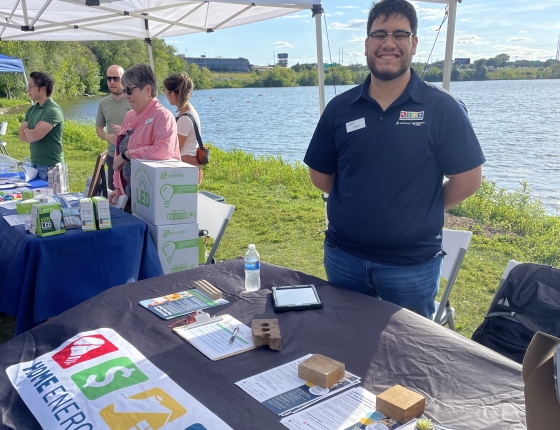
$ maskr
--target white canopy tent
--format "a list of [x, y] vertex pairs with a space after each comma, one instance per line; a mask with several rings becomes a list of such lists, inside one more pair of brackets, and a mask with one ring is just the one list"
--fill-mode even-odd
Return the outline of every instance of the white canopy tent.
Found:
[[[319, 0], [260, 0], [253, 2], [237, 0], [59, 0], [0, 0], [0, 41], [14, 40], [57, 41], [116, 40], [139, 39], [146, 41], [152, 66], [151, 38], [176, 36], [199, 32], [208, 32], [274, 18], [304, 10], [310, 10], [315, 18], [316, 33], [320, 113], [324, 110], [325, 103], [321, 17], [323, 10]], [[421, 0], [425, 2], [449, 4], [449, 14], [444, 79], [444, 88], [448, 89], [450, 80], [456, 9], [458, 0]]]

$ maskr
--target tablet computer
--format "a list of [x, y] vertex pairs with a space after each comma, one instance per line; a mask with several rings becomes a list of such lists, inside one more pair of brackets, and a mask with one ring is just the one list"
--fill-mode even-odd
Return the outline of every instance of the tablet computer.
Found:
[[272, 293], [274, 309], [277, 312], [296, 310], [315, 309], [322, 308], [323, 305], [316, 290], [314, 285], [310, 284], [306, 285], [281, 286], [272, 287]]

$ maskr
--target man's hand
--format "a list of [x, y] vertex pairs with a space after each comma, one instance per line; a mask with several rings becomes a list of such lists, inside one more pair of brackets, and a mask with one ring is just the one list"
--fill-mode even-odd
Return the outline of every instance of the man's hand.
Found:
[[113, 131], [114, 135], [117, 136], [119, 135], [122, 129], [122, 126], [120, 125], [115, 124], [111, 124]]
[[334, 174], [324, 174], [317, 171], [311, 168], [309, 168], [310, 177], [311, 181], [317, 188], [325, 193], [330, 194], [332, 187], [334, 178]]
[[445, 175], [449, 180], [445, 182], [443, 186], [444, 206], [444, 210], [447, 210], [457, 205], [472, 195], [480, 188], [482, 180], [482, 165], [466, 172], [454, 175]]
[[125, 161], [120, 154], [119, 156], [114, 158], [113, 169], [114, 171], [118, 171], [122, 170], [122, 166], [124, 165]]
[[116, 145], [117, 137], [115, 134], [106, 134], [106, 140], [111, 144]]

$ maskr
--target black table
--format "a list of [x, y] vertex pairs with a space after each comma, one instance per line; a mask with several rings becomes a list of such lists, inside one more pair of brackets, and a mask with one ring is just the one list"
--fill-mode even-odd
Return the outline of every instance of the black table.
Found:
[[[0, 345], [0, 429], [36, 429], [40, 427], [12, 386], [5, 372], [6, 368], [16, 363], [28, 361], [56, 348], [63, 342], [80, 332], [108, 327], [116, 331], [184, 389], [235, 429], [283, 429], [278, 417], [236, 386], [237, 381], [299, 358], [308, 353], [320, 353], [345, 363], [348, 371], [362, 377], [362, 386], [376, 395], [398, 383], [422, 394], [427, 398], [426, 414], [442, 423], [462, 429], [524, 429], [524, 399], [520, 365], [449, 330], [399, 307], [361, 294], [350, 292], [303, 273], [262, 263], [261, 274], [263, 289], [255, 293], [244, 293], [243, 260], [234, 260], [120, 286], [106, 291], [35, 328]], [[229, 304], [216, 309], [218, 314], [229, 313], [249, 326], [252, 318], [279, 318], [284, 347], [278, 352], [261, 348], [215, 362], [211, 361], [169, 329], [170, 321], [164, 321], [137, 304], [140, 300], [184, 290], [200, 279], [205, 279], [224, 291]], [[274, 314], [269, 293], [272, 285], [306, 284], [314, 282], [325, 305], [323, 309]]]
[[2, 216], [16, 214], [15, 210], [0, 209], [0, 310], [17, 318], [16, 334], [22, 333], [48, 318], [57, 315], [111, 287], [164, 274], [157, 253], [145, 222], [111, 206], [112, 229], [85, 232], [80, 229], [69, 229], [64, 234], [47, 237], [39, 237], [26, 232], [23, 225], [10, 227]]

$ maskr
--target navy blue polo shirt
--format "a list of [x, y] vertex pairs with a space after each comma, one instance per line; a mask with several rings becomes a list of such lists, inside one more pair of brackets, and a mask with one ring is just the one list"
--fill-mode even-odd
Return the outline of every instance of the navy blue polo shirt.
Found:
[[309, 167], [321, 173], [334, 175], [333, 187], [329, 196], [327, 213], [329, 220], [327, 239], [334, 245], [357, 257], [382, 264], [395, 265], [414, 265], [430, 261], [441, 249], [441, 232], [444, 222], [443, 192], [442, 187], [444, 176], [462, 173], [477, 167], [486, 161], [463, 103], [446, 91], [424, 82], [413, 72], [404, 93], [384, 111], [377, 102], [368, 95], [371, 74], [362, 85], [337, 96], [329, 103], [319, 121], [307, 151], [304, 161]]

